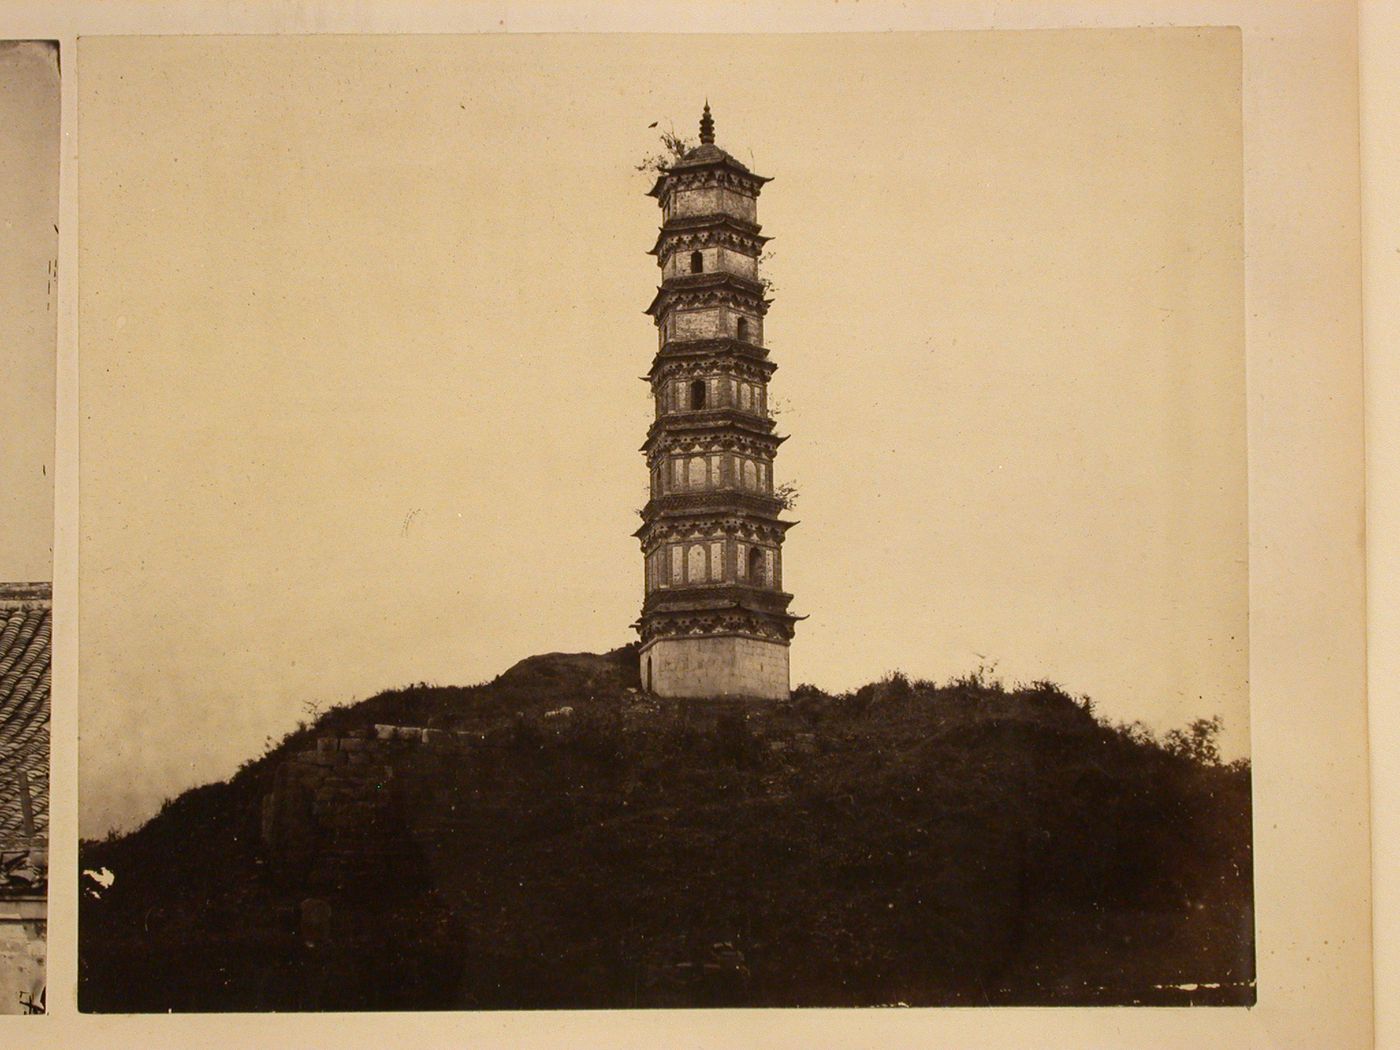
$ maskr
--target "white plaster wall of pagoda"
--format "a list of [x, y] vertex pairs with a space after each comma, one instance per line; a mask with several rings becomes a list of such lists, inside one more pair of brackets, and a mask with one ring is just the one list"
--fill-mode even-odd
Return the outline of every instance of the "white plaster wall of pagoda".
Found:
[[[740, 541], [736, 545], [735, 562], [736, 577], [739, 582], [781, 590], [781, 558], [778, 548], [748, 544]], [[762, 565], [759, 575], [754, 575], [749, 568], [752, 549], [762, 550]]]
[[671, 316], [673, 338], [686, 339], [719, 338], [726, 334], [726, 324], [732, 324], [728, 319], [728, 310], [721, 308], [675, 311]]
[[[688, 275], [694, 273], [711, 273], [719, 269], [719, 249], [715, 247], [691, 250], [678, 250], [671, 253], [663, 270], [663, 277], [668, 278]], [[698, 251], [701, 258], [701, 269], [695, 270], [692, 265], [693, 256]]]
[[[749, 343], [756, 346], [763, 346], [763, 320], [761, 316], [743, 314], [736, 311], [726, 311], [726, 313], [732, 315], [728, 322], [733, 326], [726, 328], [726, 336], [732, 332], [735, 338], [740, 338]], [[739, 319], [745, 320], [745, 326], [739, 326]]]
[[652, 494], [657, 495], [690, 492], [746, 490], [770, 495], [772, 491], [772, 476], [768, 460], [725, 453], [702, 456], [672, 456], [665, 458], [668, 466], [654, 472]]
[[[706, 273], [723, 272], [735, 274], [751, 280], [757, 280], [758, 269], [757, 258], [720, 246], [689, 250], [681, 249], [669, 253], [662, 270], [664, 279], [696, 273]], [[701, 257], [701, 270], [693, 269], [693, 253], [699, 250]]]
[[752, 280], [758, 280], [758, 260], [754, 257], [722, 247], [719, 250], [718, 267], [727, 272], [734, 273]]
[[658, 587], [675, 587], [725, 582], [726, 576], [725, 541], [708, 541], [708, 542], [668, 544], [665, 562], [669, 567], [669, 574], [657, 578]]
[[[730, 374], [703, 377], [707, 385], [706, 408], [737, 408], [765, 417], [764, 382], [740, 381]], [[655, 395], [657, 399], [657, 416], [694, 410], [693, 380], [677, 379], [661, 385]]]
[[[780, 549], [775, 546], [749, 544], [742, 541], [716, 540], [664, 544], [652, 554], [650, 582], [653, 589], [660, 589], [737, 581], [763, 587], [781, 588], [782, 561]], [[750, 550], [756, 548], [762, 552], [762, 562], [756, 575], [750, 572]]]
[[742, 336], [743, 340], [757, 346], [763, 345], [762, 318], [723, 306], [671, 311], [666, 320], [667, 327], [663, 328], [663, 333], [668, 332], [671, 339], [741, 338], [739, 320], [743, 319], [746, 323]]
[[756, 199], [726, 188], [708, 186], [691, 189], [678, 190], [670, 194], [670, 206], [666, 213], [666, 218], [728, 214], [752, 223], [756, 222]]

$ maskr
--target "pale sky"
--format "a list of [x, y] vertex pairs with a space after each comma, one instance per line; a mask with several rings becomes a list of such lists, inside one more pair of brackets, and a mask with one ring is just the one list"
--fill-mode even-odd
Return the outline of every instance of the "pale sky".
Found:
[[895, 669], [942, 680], [990, 663], [1008, 683], [1047, 678], [1094, 697], [1102, 714], [1163, 729], [1221, 713], [1230, 756], [1248, 751], [1240, 55], [1232, 29], [760, 37], [557, 36], [83, 39], [80, 44], [81, 674], [80, 792], [84, 835], [144, 820], [168, 794], [229, 773], [295, 724], [307, 701], [326, 706], [413, 682], [472, 684], [535, 652], [607, 649], [631, 640], [643, 590], [635, 511], [645, 499], [646, 372], [657, 341], [645, 308], [659, 279], [649, 249], [660, 217], [635, 163], [658, 147], [652, 120], [689, 135], [708, 95], [720, 145], [772, 181], [759, 201], [777, 293], [766, 327], [784, 433], [775, 476], [801, 489], [783, 566], [798, 624], [792, 681], [848, 689]]
[[0, 538], [0, 582], [49, 581], [52, 577], [56, 330], [56, 279], [59, 161], [59, 77], [56, 48], [45, 43], [0, 41], [0, 212]]

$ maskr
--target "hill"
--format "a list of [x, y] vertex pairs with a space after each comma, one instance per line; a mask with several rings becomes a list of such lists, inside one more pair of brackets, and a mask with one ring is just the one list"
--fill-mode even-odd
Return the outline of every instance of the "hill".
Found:
[[1248, 765], [1219, 763], [1210, 721], [1156, 740], [1140, 727], [1107, 725], [1091, 705], [1046, 682], [1011, 690], [977, 675], [941, 685], [894, 676], [842, 696], [800, 686], [789, 703], [665, 702], [638, 692], [634, 649], [600, 656], [552, 654], [523, 661], [490, 683], [461, 689], [416, 685], [325, 713], [223, 782], [186, 791], [135, 833], [81, 846], [80, 860], [110, 886], [85, 875], [80, 917], [80, 1006], [84, 1011], [980, 1004], [1253, 1003], [1254, 992]]

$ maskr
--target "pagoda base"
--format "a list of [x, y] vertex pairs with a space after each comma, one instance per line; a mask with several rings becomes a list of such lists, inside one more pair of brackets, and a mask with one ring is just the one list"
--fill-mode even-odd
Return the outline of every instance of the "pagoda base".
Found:
[[644, 689], [658, 696], [670, 698], [741, 698], [783, 700], [789, 699], [789, 646], [782, 642], [732, 635], [655, 639], [640, 649], [640, 671]]

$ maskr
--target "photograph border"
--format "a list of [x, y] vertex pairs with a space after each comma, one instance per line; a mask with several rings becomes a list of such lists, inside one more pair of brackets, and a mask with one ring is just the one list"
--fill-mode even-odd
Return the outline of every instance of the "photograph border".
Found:
[[50, 1011], [71, 1013], [76, 982], [75, 930], [76, 858], [77, 514], [76, 222], [73, 46], [80, 35], [141, 33], [448, 32], [729, 32], [1080, 28], [1134, 25], [1238, 25], [1243, 32], [1245, 72], [1246, 288], [1250, 512], [1251, 669], [1259, 1003], [1254, 1009], [1027, 1008], [924, 1011], [742, 1011], [241, 1017], [236, 1028], [221, 1018], [64, 1018], [63, 1031], [122, 1045], [215, 1036], [226, 1046], [259, 1045], [274, 1035], [314, 1045], [369, 1046], [388, 1038], [611, 1047], [686, 1044], [843, 1046], [937, 1040], [962, 1046], [1094, 1045], [1256, 1045], [1285, 1038], [1288, 1046], [1366, 1047], [1371, 1037], [1370, 883], [1365, 685], [1365, 598], [1356, 8], [1348, 3], [1224, 3], [926, 6], [715, 3], [699, 10], [577, 3], [525, 7], [406, 4], [352, 12], [331, 3], [278, 11], [256, 5], [142, 4], [20, 4], [6, 10], [10, 36], [57, 37], [62, 41], [64, 124], [55, 611], [54, 780]]

